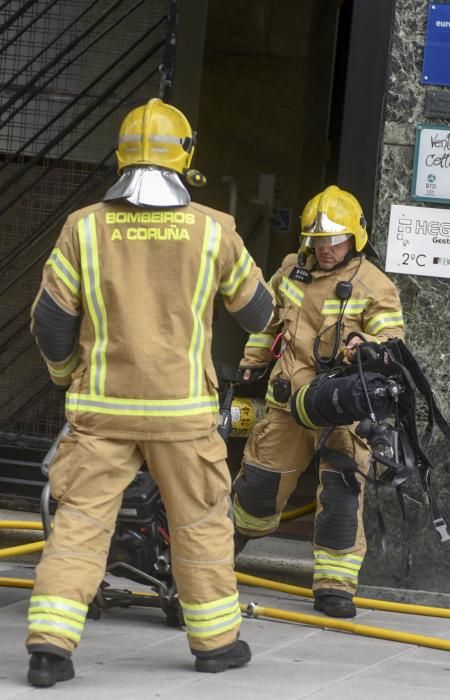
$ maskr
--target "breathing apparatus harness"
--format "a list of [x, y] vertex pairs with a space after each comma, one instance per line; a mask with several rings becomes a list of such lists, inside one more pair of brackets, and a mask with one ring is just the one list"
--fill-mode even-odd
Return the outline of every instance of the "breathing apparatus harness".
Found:
[[[345, 481], [354, 491], [359, 492], [360, 488], [355, 475], [359, 474], [378, 489], [381, 485], [396, 487], [404, 521], [406, 517], [402, 487], [416, 468], [427, 500], [430, 507], [434, 526], [442, 542], [450, 541], [450, 535], [431, 486], [431, 462], [425, 451], [436, 423], [446, 439], [450, 442], [450, 427], [439, 409], [432, 389], [418, 362], [401, 339], [393, 339], [383, 343], [363, 343], [355, 347], [356, 362], [339, 365], [327, 372], [320, 374], [308, 385], [302, 387], [292, 396], [291, 405], [293, 417], [302, 426], [311, 429], [326, 428], [319, 442], [317, 454], [340, 470]], [[326, 441], [336, 425], [350, 425], [359, 420], [355, 431], [358, 436], [366, 439], [372, 450], [373, 479], [362, 473], [352, 458], [338, 451], [325, 447]], [[423, 436], [419, 437], [416, 419], [416, 395], [418, 391], [424, 399], [428, 407], [427, 425]], [[379, 508], [378, 514], [382, 535], [382, 546], [385, 551], [385, 530]]]
[[[358, 272], [363, 259], [361, 254], [356, 253], [352, 249], [345, 257], [343, 261], [334, 267], [332, 271], [344, 266], [352, 259], [357, 256], [359, 257], [359, 264], [349, 280], [338, 282], [336, 286], [336, 295], [340, 302], [340, 308], [337, 320], [330, 326], [321, 331], [316, 337], [313, 346], [313, 355], [320, 372], [332, 368], [336, 359], [341, 341], [343, 330], [343, 319], [349, 298], [350, 299], [353, 289], [352, 281]], [[320, 345], [323, 335], [335, 329], [335, 336], [332, 350], [329, 356], [322, 356], [320, 353]]]

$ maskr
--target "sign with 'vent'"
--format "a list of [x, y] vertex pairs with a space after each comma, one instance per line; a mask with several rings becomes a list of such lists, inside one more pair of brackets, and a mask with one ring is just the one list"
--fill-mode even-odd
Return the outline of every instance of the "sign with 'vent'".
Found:
[[450, 203], [450, 127], [446, 126], [427, 124], [418, 125], [417, 130], [411, 195], [413, 200], [422, 201], [429, 201], [445, 203]]
[[391, 205], [391, 211], [385, 271], [389, 272], [436, 277], [450, 277], [450, 210], [438, 208]]
[[429, 6], [427, 30], [425, 39], [424, 60], [421, 81], [424, 84], [435, 85], [450, 85], [450, 5], [442, 3], [431, 3]]

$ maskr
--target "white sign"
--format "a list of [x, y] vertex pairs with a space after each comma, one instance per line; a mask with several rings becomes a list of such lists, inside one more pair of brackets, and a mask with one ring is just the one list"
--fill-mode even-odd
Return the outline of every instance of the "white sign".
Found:
[[396, 205], [392, 205], [391, 210], [385, 271], [398, 273], [439, 277], [450, 277], [450, 209]]
[[417, 128], [416, 135], [416, 142], [412, 188], [412, 198], [419, 201], [450, 202], [450, 130], [449, 126], [431, 125], [422, 125]]

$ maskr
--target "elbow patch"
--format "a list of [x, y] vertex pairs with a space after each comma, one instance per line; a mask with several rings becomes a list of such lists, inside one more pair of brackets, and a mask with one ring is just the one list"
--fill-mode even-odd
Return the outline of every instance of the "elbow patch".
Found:
[[65, 360], [70, 356], [74, 349], [80, 321], [79, 316], [75, 316], [62, 309], [44, 289], [34, 311], [34, 321], [33, 332], [36, 337], [39, 348], [45, 357], [51, 362], [61, 362]]
[[252, 298], [243, 308], [236, 312], [232, 313], [233, 317], [236, 319], [243, 329], [250, 333], [256, 333], [262, 331], [268, 324], [272, 317], [274, 308], [272, 296], [268, 290], [258, 281], [255, 293]]

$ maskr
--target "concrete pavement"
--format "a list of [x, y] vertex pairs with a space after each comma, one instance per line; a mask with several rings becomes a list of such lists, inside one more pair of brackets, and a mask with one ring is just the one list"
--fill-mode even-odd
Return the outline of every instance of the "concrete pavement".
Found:
[[[158, 609], [129, 608], [104, 611], [99, 621], [88, 620], [81, 645], [74, 655], [76, 679], [45, 690], [30, 688], [26, 683], [27, 656], [24, 647], [28, 590], [0, 588], [0, 699], [4, 700], [49, 697], [55, 700], [148, 700], [152, 698], [195, 700], [271, 700], [277, 698], [292, 700], [311, 698], [327, 700], [427, 700], [432, 697], [449, 698], [450, 656], [449, 652], [280, 621], [257, 618], [244, 618], [241, 635], [252, 646], [253, 660], [247, 667], [215, 675], [195, 673], [183, 630], [166, 627], [164, 614]], [[359, 609], [355, 622], [362, 624], [450, 639], [450, 620]], [[255, 600], [259, 605], [321, 616], [314, 612], [310, 600], [257, 588], [240, 586], [240, 600], [245, 604]], [[0, 576], [32, 578], [34, 566], [0, 560]], [[138, 584], [111, 577], [114, 587], [140, 588]]]

